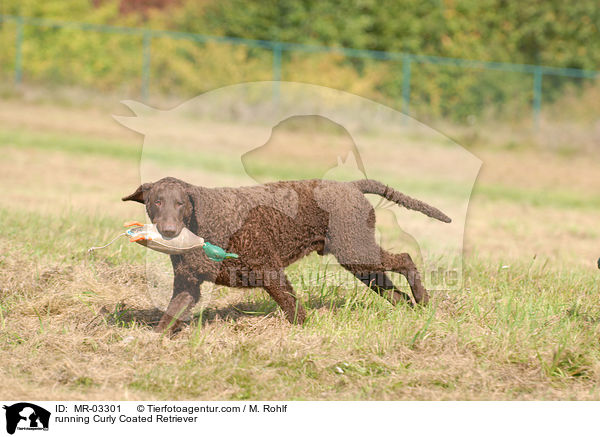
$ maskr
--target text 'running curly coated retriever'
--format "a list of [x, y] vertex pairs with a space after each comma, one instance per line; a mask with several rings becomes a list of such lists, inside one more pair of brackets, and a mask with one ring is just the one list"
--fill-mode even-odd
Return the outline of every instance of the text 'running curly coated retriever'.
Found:
[[269, 183], [257, 186], [234, 188], [208, 188], [192, 185], [178, 179], [167, 177], [153, 183], [144, 183], [132, 194], [123, 198], [145, 204], [148, 215], [164, 237], [176, 237], [184, 227], [210, 242], [239, 255], [239, 259], [230, 259], [220, 263], [211, 261], [201, 249], [178, 255], [171, 255], [174, 274], [173, 294], [167, 309], [156, 328], [160, 333], [168, 328], [174, 330], [181, 320], [189, 319], [192, 308], [200, 298], [200, 285], [205, 281], [231, 287], [263, 287], [280, 306], [291, 323], [303, 323], [306, 311], [296, 299], [294, 291], [284, 272], [285, 267], [314, 251], [320, 255], [333, 254], [340, 264], [366, 285], [395, 304], [402, 300], [410, 302], [409, 296], [397, 289], [385, 273], [390, 270], [406, 276], [416, 303], [427, 304], [428, 296], [415, 265], [408, 253], [394, 254], [379, 247], [375, 239], [375, 211], [363, 194], [376, 194], [405, 207], [447, 223], [451, 221], [444, 213], [425, 203], [407, 196], [377, 181], [367, 179], [350, 182], [341, 182], [318, 179]]

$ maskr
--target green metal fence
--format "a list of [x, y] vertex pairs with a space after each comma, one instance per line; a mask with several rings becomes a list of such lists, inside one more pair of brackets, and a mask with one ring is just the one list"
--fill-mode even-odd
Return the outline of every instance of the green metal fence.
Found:
[[177, 40], [186, 40], [203, 43], [212, 42], [224, 43], [252, 48], [266, 49], [272, 51], [272, 80], [276, 81], [274, 87], [274, 95], [278, 93], [277, 82], [285, 79], [282, 72], [282, 56], [284, 52], [325, 53], [338, 54], [348, 58], [361, 58], [388, 61], [402, 62], [401, 93], [401, 110], [408, 115], [411, 111], [411, 75], [414, 64], [431, 64], [454, 67], [526, 74], [532, 76], [532, 97], [531, 102], [533, 119], [536, 127], [539, 123], [542, 101], [542, 84], [545, 76], [554, 76], [568, 78], [593, 79], [600, 78], [600, 71], [550, 67], [540, 65], [493, 62], [401, 53], [289, 43], [276, 41], [254, 40], [230, 37], [214, 36], [182, 32], [158, 30], [62, 21], [40, 18], [0, 15], [0, 22], [13, 22], [16, 26], [15, 37], [14, 82], [19, 85], [23, 79], [23, 47], [25, 36], [24, 27], [29, 26], [41, 28], [77, 29], [83, 31], [130, 35], [135, 35], [142, 38], [140, 85], [141, 100], [148, 101], [151, 81], [152, 49], [153, 39], [166, 38]]

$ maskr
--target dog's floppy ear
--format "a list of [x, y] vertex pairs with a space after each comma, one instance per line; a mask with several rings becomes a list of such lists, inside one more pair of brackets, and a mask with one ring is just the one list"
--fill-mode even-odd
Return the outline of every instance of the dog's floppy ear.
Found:
[[153, 184], [149, 183], [144, 183], [137, 188], [134, 193], [131, 194], [122, 198], [122, 201], [129, 201], [129, 200], [138, 202], [143, 204], [145, 203], [144, 194], [146, 192], [150, 190]]
[[197, 193], [190, 189], [189, 185], [186, 190], [187, 195], [189, 200], [188, 208], [185, 212], [184, 219], [186, 223], [186, 227], [195, 232], [198, 228], [195, 215], [197, 206]]

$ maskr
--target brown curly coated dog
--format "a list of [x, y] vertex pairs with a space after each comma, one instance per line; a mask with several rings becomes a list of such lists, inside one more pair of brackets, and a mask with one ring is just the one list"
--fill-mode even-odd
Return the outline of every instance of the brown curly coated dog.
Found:
[[192, 308], [200, 298], [200, 286], [204, 280], [231, 287], [263, 287], [280, 306], [291, 323], [303, 323], [306, 311], [296, 299], [294, 291], [284, 272], [285, 267], [314, 251], [320, 255], [333, 254], [340, 264], [366, 285], [395, 304], [400, 301], [410, 302], [410, 298], [395, 287], [385, 272], [390, 270], [406, 276], [416, 303], [426, 304], [428, 296], [415, 265], [407, 253], [393, 254], [379, 247], [375, 239], [375, 211], [363, 194], [376, 194], [405, 207], [447, 223], [452, 221], [438, 209], [403, 194], [377, 181], [367, 179], [350, 182], [327, 181], [318, 179], [278, 182], [255, 186], [235, 188], [206, 188], [189, 184], [181, 180], [168, 177], [153, 183], [144, 183], [132, 194], [123, 198], [145, 204], [148, 215], [164, 237], [175, 237], [185, 227], [210, 242], [239, 255], [239, 259], [229, 259], [221, 263], [211, 261], [200, 248], [181, 255], [171, 255], [174, 274], [173, 296], [156, 329], [160, 331], [176, 329], [181, 320], [189, 319]]

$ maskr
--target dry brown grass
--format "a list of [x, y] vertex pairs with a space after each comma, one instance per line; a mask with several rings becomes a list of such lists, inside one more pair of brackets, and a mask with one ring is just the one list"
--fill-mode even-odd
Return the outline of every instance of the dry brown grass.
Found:
[[[568, 371], [571, 358], [577, 375], [546, 374], [534, 349], [518, 350], [527, 334], [521, 325], [511, 331], [516, 340], [495, 331], [493, 319], [501, 313], [491, 302], [484, 319], [467, 315], [473, 296], [435, 296], [435, 321], [415, 343], [410, 341], [421, 332], [431, 314], [389, 309], [359, 291], [360, 304], [350, 310], [344, 307], [351, 294], [340, 295], [341, 304], [311, 307], [311, 318], [304, 328], [293, 327], [259, 294], [249, 299], [247, 293], [232, 291], [213, 301], [203, 317], [171, 339], [151, 332], [145, 323], [155, 323], [157, 315], [145, 292], [143, 267], [132, 265], [81, 264], [71, 267], [45, 265], [41, 268], [11, 249], [11, 258], [2, 260], [3, 289], [12, 291], [2, 299], [11, 308], [4, 314], [1, 355], [3, 384], [0, 395], [3, 399], [33, 398], [38, 399], [355, 399], [597, 399], [596, 380], [600, 368], [587, 351], [575, 350], [562, 364]], [[538, 345], [544, 358], [551, 361], [554, 348], [551, 340], [547, 346]], [[592, 336], [599, 334], [596, 322], [587, 323]], [[548, 317], [545, 323], [559, 324], [560, 315]], [[462, 319], [469, 333], [461, 332], [456, 321]], [[243, 311], [255, 311], [259, 315], [247, 315]]]

